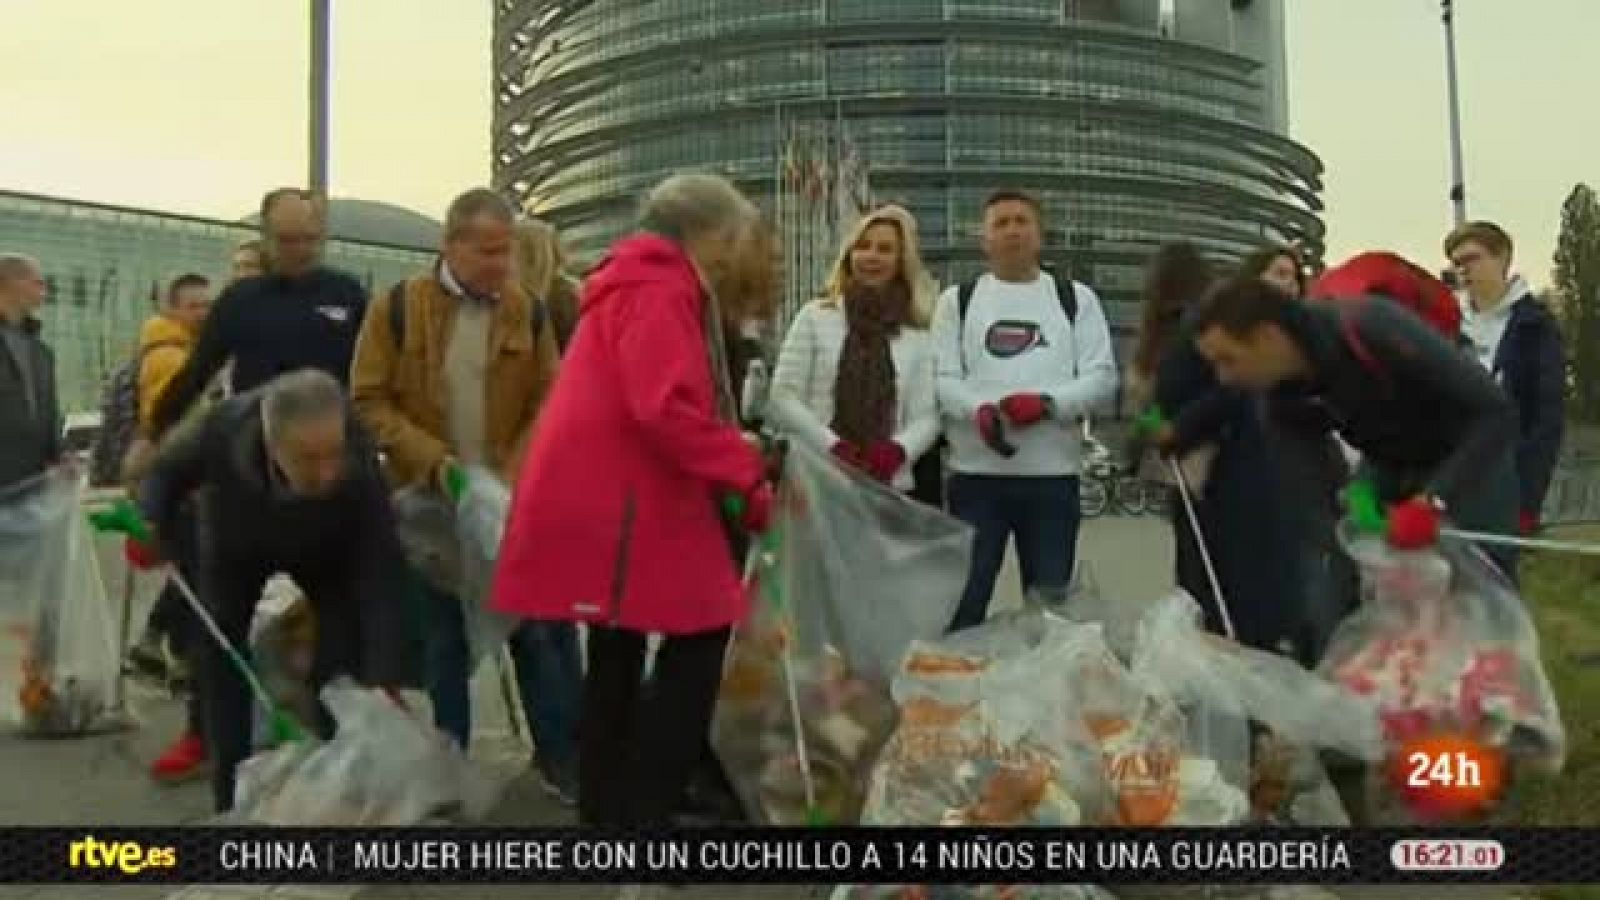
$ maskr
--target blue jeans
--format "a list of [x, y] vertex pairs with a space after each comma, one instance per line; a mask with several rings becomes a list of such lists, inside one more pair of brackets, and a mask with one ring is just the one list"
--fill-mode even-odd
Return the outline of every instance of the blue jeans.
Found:
[[[523, 709], [537, 751], [543, 761], [554, 765], [575, 761], [583, 675], [575, 627], [569, 623], [535, 622], [523, 622], [509, 637], [508, 642]], [[425, 685], [434, 710], [435, 725], [466, 749], [471, 733], [470, 679], [473, 673], [470, 647], [461, 599], [426, 584], [422, 585], [428, 625], [425, 641]]]
[[1023, 591], [1038, 588], [1065, 590], [1070, 584], [1081, 517], [1078, 477], [1006, 477], [951, 473], [947, 489], [950, 512], [975, 528], [971, 567], [966, 586], [950, 630], [955, 631], [973, 627], [985, 621], [1009, 540], [1015, 536]]

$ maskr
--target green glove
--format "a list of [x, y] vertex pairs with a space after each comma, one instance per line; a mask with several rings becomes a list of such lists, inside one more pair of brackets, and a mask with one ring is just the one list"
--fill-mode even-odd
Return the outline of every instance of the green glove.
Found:
[[461, 466], [453, 462], [446, 462], [443, 477], [444, 486], [449, 499], [454, 503], [459, 504], [467, 491], [469, 480], [467, 473]]
[[1161, 430], [1167, 423], [1166, 417], [1158, 405], [1151, 405], [1135, 419], [1136, 428], [1146, 434], [1153, 434]]
[[152, 537], [152, 532], [139, 509], [131, 500], [124, 498], [118, 500], [107, 510], [90, 514], [89, 519], [92, 527], [98, 532], [112, 534], [121, 534], [142, 543], [148, 543]]
[[1387, 532], [1387, 523], [1375, 485], [1370, 480], [1358, 479], [1350, 483], [1345, 492], [1346, 503], [1351, 521], [1360, 533], [1372, 535], [1381, 535]]

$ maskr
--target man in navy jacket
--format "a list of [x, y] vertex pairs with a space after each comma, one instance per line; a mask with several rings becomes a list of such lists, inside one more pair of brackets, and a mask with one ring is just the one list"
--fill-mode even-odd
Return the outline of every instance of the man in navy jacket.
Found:
[[1478, 221], [1463, 224], [1445, 238], [1444, 248], [1458, 274], [1462, 288], [1463, 331], [1470, 340], [1480, 362], [1504, 388], [1517, 412], [1519, 428], [1516, 457], [1519, 486], [1519, 526], [1525, 534], [1535, 530], [1560, 450], [1565, 424], [1564, 397], [1565, 361], [1562, 337], [1555, 318], [1520, 276], [1509, 277], [1513, 247], [1511, 238], [1494, 223]]
[[232, 359], [231, 389], [236, 392], [250, 391], [284, 373], [302, 368], [318, 369], [347, 385], [356, 340], [366, 309], [366, 291], [354, 277], [321, 264], [322, 247], [326, 236], [326, 210], [322, 198], [303, 190], [285, 187], [268, 193], [261, 204], [261, 224], [268, 273], [232, 283], [219, 297], [184, 368], [171, 381], [156, 404], [151, 431], [162, 436], [177, 423], [227, 362]]

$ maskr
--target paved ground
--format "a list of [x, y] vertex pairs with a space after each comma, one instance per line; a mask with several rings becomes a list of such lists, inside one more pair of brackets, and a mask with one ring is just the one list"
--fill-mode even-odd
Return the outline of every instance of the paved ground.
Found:
[[[179, 725], [179, 709], [172, 700], [137, 690], [130, 696], [141, 717], [142, 727], [123, 734], [83, 740], [42, 742], [0, 737], [0, 825], [68, 826], [95, 823], [126, 825], [179, 825], [198, 822], [209, 816], [209, 794], [203, 783], [162, 789], [145, 778], [145, 767]], [[0, 886], [0, 900], [59, 900], [112, 897], [134, 900], [241, 900], [249, 896], [331, 900], [356, 896], [397, 900], [444, 898], [543, 897], [583, 900], [618, 897], [618, 887], [517, 887], [249, 888], [45, 888]], [[1086, 524], [1080, 549], [1102, 591], [1132, 603], [1148, 602], [1170, 588], [1170, 543], [1159, 519], [1105, 518]], [[481, 738], [475, 739], [475, 755], [509, 783], [487, 825], [555, 825], [569, 823], [571, 817], [544, 797], [524, 772], [526, 754], [510, 734], [504, 706], [490, 678], [478, 679]], [[797, 900], [827, 897], [827, 888], [701, 888], [657, 892], [674, 900], [717, 900], [748, 897], [763, 900]], [[1431, 892], [1415, 889], [1340, 891], [1340, 898], [1506, 897], [1504, 890], [1480, 892], [1461, 888]], [[117, 603], [123, 571], [115, 547], [108, 544], [102, 551], [102, 564]], [[998, 606], [1013, 606], [1020, 600], [1015, 569], [1008, 566], [999, 591]], [[156, 586], [147, 582], [137, 591], [135, 623], [140, 622]], [[1128, 896], [1151, 897], [1150, 891], [1128, 892]]]

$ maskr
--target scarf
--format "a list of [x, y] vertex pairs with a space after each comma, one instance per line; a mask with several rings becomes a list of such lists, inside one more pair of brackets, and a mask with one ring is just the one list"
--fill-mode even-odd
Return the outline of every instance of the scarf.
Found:
[[840, 438], [864, 447], [889, 439], [894, 431], [897, 399], [896, 374], [890, 343], [909, 316], [910, 293], [903, 283], [897, 281], [881, 289], [852, 286], [847, 289], [843, 301], [847, 324], [847, 334], [841, 351], [833, 390], [835, 415], [831, 426]]

